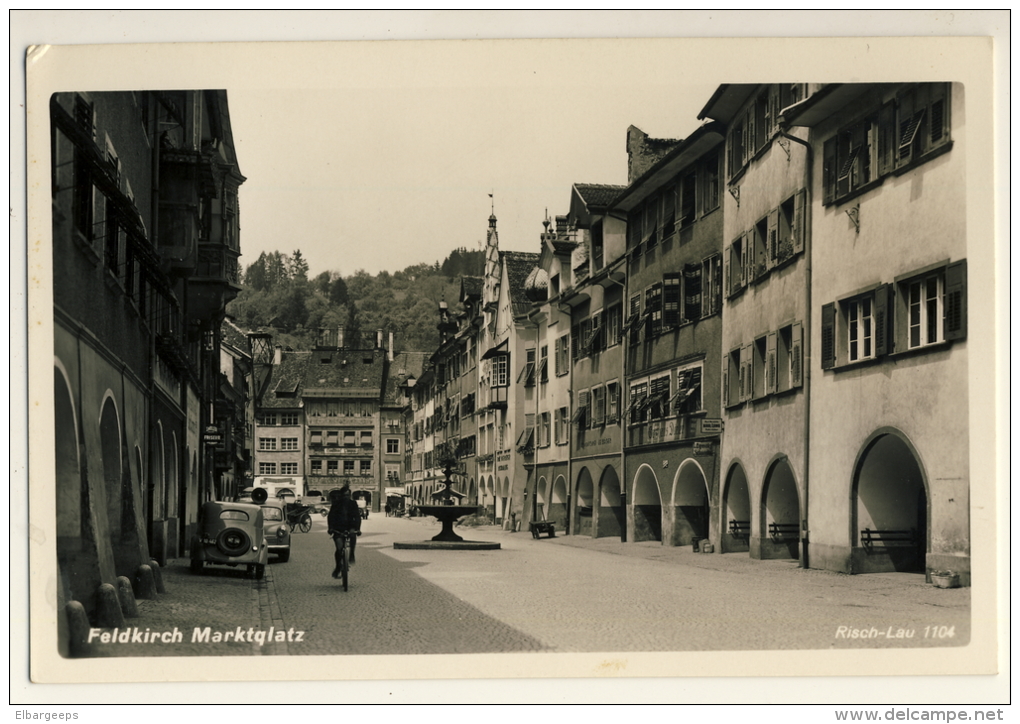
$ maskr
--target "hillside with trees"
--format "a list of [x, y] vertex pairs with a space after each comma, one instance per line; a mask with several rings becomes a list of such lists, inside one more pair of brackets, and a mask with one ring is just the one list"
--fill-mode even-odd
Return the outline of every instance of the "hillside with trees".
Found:
[[433, 351], [439, 342], [436, 327], [438, 305], [444, 299], [453, 311], [459, 308], [460, 275], [481, 276], [484, 268], [484, 252], [456, 249], [441, 263], [413, 265], [393, 273], [385, 271], [373, 276], [361, 269], [346, 277], [339, 271], [325, 271], [309, 279], [309, 267], [299, 249], [289, 255], [276, 251], [262, 254], [244, 270], [241, 282], [242, 291], [226, 310], [243, 329], [271, 332], [276, 343], [292, 349], [309, 349], [314, 343], [319, 329], [344, 327], [346, 346], [373, 346], [376, 329], [394, 333], [394, 346], [399, 351]]

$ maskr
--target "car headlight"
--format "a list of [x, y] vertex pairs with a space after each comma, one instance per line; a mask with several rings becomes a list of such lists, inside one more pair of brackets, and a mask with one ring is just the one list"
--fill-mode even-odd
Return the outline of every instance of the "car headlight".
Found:
[[281, 539], [285, 538], [287, 534], [287, 530], [286, 526], [280, 526], [277, 531], [277, 537]]

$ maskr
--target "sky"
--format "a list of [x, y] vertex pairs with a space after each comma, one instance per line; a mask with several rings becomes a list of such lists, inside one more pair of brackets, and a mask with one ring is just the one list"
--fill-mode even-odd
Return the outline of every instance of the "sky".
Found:
[[231, 121], [240, 169], [247, 178], [240, 191], [242, 264], [248, 266], [263, 252], [301, 250], [313, 276], [327, 270], [342, 273], [396, 271], [413, 264], [440, 262], [455, 248], [480, 249], [484, 245], [490, 212], [496, 212], [501, 249], [538, 252], [543, 219], [568, 212], [572, 183], [627, 184], [626, 131], [632, 123], [653, 137], [682, 138], [701, 125], [696, 116], [718, 84], [693, 81], [680, 68], [667, 79], [655, 71], [663, 51], [643, 55], [612, 44], [597, 49], [582, 42], [571, 48], [552, 42], [519, 49], [510, 44], [470, 43], [420, 43], [405, 51], [361, 47], [343, 59], [344, 73], [327, 77], [324, 87], [228, 88]]

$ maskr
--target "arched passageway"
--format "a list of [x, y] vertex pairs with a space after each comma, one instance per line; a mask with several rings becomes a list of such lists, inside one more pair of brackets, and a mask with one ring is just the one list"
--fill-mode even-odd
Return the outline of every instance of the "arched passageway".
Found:
[[674, 545], [688, 545], [695, 541], [707, 540], [709, 533], [709, 501], [707, 485], [703, 470], [693, 459], [687, 459], [681, 464], [674, 481], [672, 498], [673, 516], [673, 528], [670, 541]]
[[632, 530], [631, 540], [635, 542], [651, 540], [662, 541], [662, 503], [657, 480], [654, 473], [648, 465], [642, 465], [636, 474], [631, 498], [634, 524]]
[[626, 512], [622, 504], [619, 478], [613, 466], [609, 465], [604, 468], [600, 479], [598, 495], [599, 499], [599, 506], [596, 517], [596, 537], [619, 537], [623, 540], [626, 527]]
[[727, 477], [724, 498], [724, 516], [722, 522], [723, 529], [720, 538], [722, 552], [744, 552], [749, 550], [749, 543], [752, 521], [750, 496], [746, 476], [742, 466], [736, 462], [731, 468]]
[[548, 512], [548, 480], [543, 476], [538, 479], [536, 490], [536, 520], [547, 520]]
[[69, 600], [77, 600], [91, 610], [94, 600], [93, 593], [100, 580], [95, 538], [88, 514], [89, 504], [87, 491], [81, 473], [81, 452], [76, 412], [71, 390], [63, 371], [58, 366], [55, 370], [55, 433], [56, 519], [57, 551], [60, 580], [61, 605]]
[[761, 516], [761, 535], [760, 555], [761, 559], [779, 559], [786, 558], [799, 559], [800, 545], [800, 506], [798, 492], [793, 472], [786, 457], [780, 457], [769, 468], [764, 486]]
[[583, 467], [578, 475], [576, 486], [577, 501], [575, 508], [576, 514], [572, 531], [576, 535], [593, 536], [593, 518], [594, 508], [593, 504], [594, 486], [591, 475], [587, 467]]
[[568, 496], [566, 478], [562, 475], [558, 475], [555, 479], [553, 484], [548, 508], [547, 519], [556, 523], [556, 528], [566, 530]]
[[113, 554], [115, 571], [118, 576], [131, 576], [139, 562], [139, 555], [132, 555], [132, 545], [135, 541], [132, 532], [134, 521], [129, 481], [125, 475], [121, 425], [116, 404], [108, 395], [104, 401], [99, 424], [99, 429], [102, 463], [102, 484], [106, 523], [105, 530], [110, 542]]
[[853, 510], [854, 519], [853, 534], [855, 538], [853, 571], [862, 573], [894, 571], [925, 572], [928, 546], [929, 508], [924, 477], [920, 463], [906, 440], [897, 434], [887, 433], [879, 435], [866, 444], [857, 464], [853, 484], [854, 505]]

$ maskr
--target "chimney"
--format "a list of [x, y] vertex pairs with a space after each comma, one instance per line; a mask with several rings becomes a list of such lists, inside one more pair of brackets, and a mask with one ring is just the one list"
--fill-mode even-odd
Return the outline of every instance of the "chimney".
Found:
[[627, 131], [628, 175], [628, 184], [632, 183], [639, 178], [672, 149], [682, 142], [682, 139], [650, 139], [648, 135], [632, 124]]
[[393, 342], [394, 336], [392, 330], [388, 335], [388, 361], [393, 363], [394, 357], [393, 346]]
[[343, 349], [344, 345], [344, 327], [339, 325], [338, 330], [338, 334], [337, 345], [338, 349]]
[[276, 345], [274, 352], [274, 358], [273, 365], [279, 366], [282, 362], [282, 357], [283, 349], [281, 345]]

